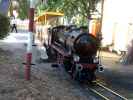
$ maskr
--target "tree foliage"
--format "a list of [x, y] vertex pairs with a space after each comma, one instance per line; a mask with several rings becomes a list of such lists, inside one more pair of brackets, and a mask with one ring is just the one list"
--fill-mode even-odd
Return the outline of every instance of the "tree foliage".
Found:
[[19, 9], [18, 10], [19, 14], [19, 18], [23, 19], [28, 18], [29, 5], [29, 1], [27, 0], [18, 0], [19, 4]]
[[72, 16], [76, 16], [78, 15], [84, 17], [82, 18], [87, 18], [87, 19], [91, 17], [91, 13], [95, 11], [96, 11], [96, 4], [101, 0], [48, 0], [47, 5], [43, 4], [41, 4], [40, 8], [41, 10], [52, 11], [57, 11], [57, 12], [59, 11], [64, 13], [65, 15], [66, 16], [70, 18], [74, 17]]
[[2, 39], [7, 36], [10, 28], [10, 23], [9, 18], [5, 16], [0, 14], [0, 39]]

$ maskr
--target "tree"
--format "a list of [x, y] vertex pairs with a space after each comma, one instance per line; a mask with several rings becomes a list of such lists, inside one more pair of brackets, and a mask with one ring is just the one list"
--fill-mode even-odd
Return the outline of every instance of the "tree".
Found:
[[19, 4], [18, 13], [19, 11], [19, 18], [23, 19], [28, 18], [29, 5], [29, 1], [27, 0], [18, 0]]
[[69, 19], [70, 19], [74, 16], [81, 16], [82, 19], [86, 19], [87, 20], [91, 18], [92, 11], [93, 12], [97, 11], [96, 8], [96, 4], [101, 0], [48, 0], [48, 1], [47, 5], [40, 5], [40, 9], [38, 10], [42, 9], [40, 10], [51, 11], [57, 11], [64, 12], [65, 16]]
[[0, 14], [0, 39], [2, 39], [7, 36], [10, 28], [10, 23], [9, 18], [5, 16]]

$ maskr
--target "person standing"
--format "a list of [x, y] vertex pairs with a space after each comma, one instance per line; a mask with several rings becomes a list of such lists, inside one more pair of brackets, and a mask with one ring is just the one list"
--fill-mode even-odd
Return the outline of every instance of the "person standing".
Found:
[[17, 34], [17, 29], [16, 20], [14, 16], [11, 18], [11, 32], [15, 31], [14, 30], [14, 28]]

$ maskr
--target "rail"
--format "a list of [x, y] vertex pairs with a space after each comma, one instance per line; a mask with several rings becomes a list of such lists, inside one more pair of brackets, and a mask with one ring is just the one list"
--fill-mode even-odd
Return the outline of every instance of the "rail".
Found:
[[95, 93], [99, 96], [105, 100], [128, 100], [128, 99], [121, 95], [110, 89], [99, 83], [96, 83], [93, 87], [89, 87], [90, 90]]

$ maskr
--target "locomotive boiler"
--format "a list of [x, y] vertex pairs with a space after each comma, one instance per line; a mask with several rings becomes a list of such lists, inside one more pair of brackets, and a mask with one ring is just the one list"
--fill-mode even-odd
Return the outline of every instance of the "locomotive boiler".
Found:
[[49, 38], [51, 42], [50, 45], [50, 51], [52, 48], [52, 57], [56, 57], [58, 62], [62, 62], [61, 63], [64, 67], [67, 72], [75, 79], [81, 82], [82, 81], [86, 81], [86, 80], [91, 82], [92, 81], [96, 79], [95, 73], [96, 69], [98, 69], [99, 62], [96, 56], [97, 51], [99, 48], [100, 43], [99, 39], [88, 33], [86, 32], [88, 31], [81, 31], [84, 27], [77, 28], [74, 26], [69, 27], [63, 26], [57, 26], [52, 29], [50, 33], [50, 38]]

